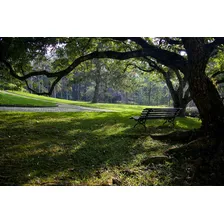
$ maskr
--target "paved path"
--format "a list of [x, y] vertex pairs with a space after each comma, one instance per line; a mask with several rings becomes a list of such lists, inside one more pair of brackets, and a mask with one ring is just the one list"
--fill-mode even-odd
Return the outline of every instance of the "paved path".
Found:
[[62, 104], [58, 104], [58, 107], [0, 107], [0, 111], [14, 111], [31, 112], [112, 112], [114, 111], [103, 109], [91, 108], [78, 106], [72, 105]]
[[[55, 107], [20, 107], [6, 106], [0, 106], [0, 111], [13, 111], [32, 112], [115, 112], [110, 110], [105, 109], [101, 109], [95, 108], [85, 107], [73, 105], [67, 104], [56, 104], [59, 106]], [[20, 95], [3, 91], [8, 94], [20, 96]], [[31, 97], [21, 96], [22, 97], [26, 98], [30, 98], [35, 99]], [[48, 101], [46, 100], [42, 100], [41, 98], [41, 101]]]

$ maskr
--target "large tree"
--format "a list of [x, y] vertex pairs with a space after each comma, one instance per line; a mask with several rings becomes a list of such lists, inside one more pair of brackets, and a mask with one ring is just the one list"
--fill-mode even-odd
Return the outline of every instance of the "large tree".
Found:
[[[149, 38], [131, 37], [124, 37], [120, 38], [38, 38], [0, 38], [0, 61], [2, 66], [6, 67], [12, 76], [22, 81], [26, 81], [30, 77], [35, 76], [44, 75], [50, 78], [55, 78], [50, 89], [49, 93], [52, 93], [54, 87], [63, 77], [67, 75], [83, 62], [95, 58], [110, 58], [120, 60], [126, 60], [132, 58], [142, 58], [149, 57], [154, 61], [163, 65], [173, 70], [180, 71], [188, 82], [190, 94], [195, 103], [198, 108], [202, 122], [202, 128], [204, 132], [211, 135], [220, 133], [224, 128], [224, 106], [217, 90], [214, 84], [206, 74], [206, 67], [210, 58], [215, 54], [219, 46], [224, 43], [224, 38], [157, 38], [153, 39]], [[55, 48], [65, 52], [67, 60], [64, 60], [63, 67], [60, 71], [31, 71], [31, 67], [25, 66], [23, 68], [24, 61], [27, 62], [29, 58], [35, 60], [36, 54], [39, 55], [39, 60], [45, 56], [49, 48]], [[96, 49], [101, 42], [101, 50]]]
[[[136, 68], [141, 71], [148, 74], [150, 76], [155, 73], [157, 74], [161, 74], [163, 79], [165, 82], [168, 88], [173, 101], [173, 107], [178, 108], [182, 108], [181, 113], [180, 111], [180, 116], [185, 116], [185, 114], [186, 108], [188, 104], [192, 99], [190, 95], [189, 88], [186, 77], [178, 70], [168, 69], [164, 66], [159, 65], [159, 64], [154, 62], [154, 61], [147, 57], [144, 58], [146, 65], [142, 59], [141, 59], [139, 64], [138, 61], [134, 63], [128, 63], [127, 66], [132, 66], [130, 67]], [[177, 81], [173, 83], [172, 79]], [[157, 76], [160, 81], [161, 77]]]

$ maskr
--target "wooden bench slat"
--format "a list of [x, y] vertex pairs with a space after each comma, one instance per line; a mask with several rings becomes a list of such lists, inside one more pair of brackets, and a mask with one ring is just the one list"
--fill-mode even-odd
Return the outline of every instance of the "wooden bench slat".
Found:
[[139, 116], [132, 116], [131, 119], [133, 119], [138, 122], [138, 123], [136, 123], [134, 127], [139, 123], [139, 124], [142, 124], [146, 129], [145, 122], [146, 124], [146, 120], [155, 119], [165, 119], [165, 120], [173, 123], [174, 126], [174, 121], [176, 117], [179, 113], [182, 108], [145, 108], [141, 113], [141, 115]]

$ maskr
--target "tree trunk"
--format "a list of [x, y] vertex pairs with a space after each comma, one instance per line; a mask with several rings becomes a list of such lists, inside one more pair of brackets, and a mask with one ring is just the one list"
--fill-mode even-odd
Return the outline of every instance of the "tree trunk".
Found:
[[151, 84], [152, 86], [151, 82], [149, 82], [148, 87], [148, 105], [152, 104], [151, 103], [151, 93], [152, 88]]
[[125, 92], [125, 103], [128, 104], [128, 92]]
[[190, 98], [186, 96], [185, 98], [183, 95], [184, 87], [182, 83], [181, 77], [177, 78], [179, 79], [179, 85], [178, 90], [175, 90], [172, 83], [170, 79], [170, 75], [168, 70], [167, 74], [165, 71], [163, 74], [163, 76], [165, 80], [171, 96], [173, 101], [173, 107], [176, 108], [182, 108], [181, 112], [180, 112], [179, 116], [183, 117], [185, 116], [186, 108], [186, 107], [190, 100]]
[[189, 73], [187, 74], [189, 86], [191, 95], [199, 111], [202, 122], [202, 128], [207, 134], [212, 135], [220, 135], [224, 129], [224, 106], [222, 102], [218, 92], [216, 88], [209, 78], [205, 75], [205, 69], [210, 55], [206, 51], [204, 43], [204, 38], [183, 38], [183, 41], [188, 54], [189, 68]]
[[76, 97], [75, 88], [75, 84], [72, 84], [72, 99], [75, 100], [76, 99], [75, 95]]
[[84, 95], [83, 93], [84, 97], [83, 100], [86, 101], [87, 101], [87, 95], [86, 97], [87, 88], [87, 84], [85, 82], [84, 87]]
[[173, 107], [176, 108], [182, 108], [182, 109], [179, 114], [180, 117], [184, 117], [185, 115], [186, 109], [188, 102], [185, 102], [184, 99], [180, 99], [182, 100], [173, 101]]
[[81, 86], [80, 83], [78, 83], [77, 88], [77, 100], [80, 100], [81, 96], [80, 91], [81, 87], [79, 86]]
[[92, 98], [92, 103], [97, 103], [98, 102], [99, 90], [100, 83], [98, 79], [97, 77], [96, 82], [94, 93], [93, 100]]

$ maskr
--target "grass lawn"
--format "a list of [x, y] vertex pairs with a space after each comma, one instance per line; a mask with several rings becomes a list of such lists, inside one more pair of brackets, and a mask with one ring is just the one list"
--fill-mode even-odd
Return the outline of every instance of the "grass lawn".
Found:
[[[41, 96], [24, 92], [14, 91], [8, 91], [10, 92], [18, 94], [18, 95], [31, 97], [35, 99], [46, 100], [50, 102], [58, 103], [62, 103], [75, 105], [89, 107], [95, 108], [99, 108], [111, 110], [118, 112], [131, 112], [137, 114], [141, 113], [141, 111], [145, 108], [150, 106], [142, 105], [138, 105], [120, 104], [102, 103], [95, 103], [80, 101], [76, 101], [61, 99], [50, 97], [45, 96]], [[160, 107], [162, 106], [157, 106]], [[155, 105], [154, 107], [156, 107]]]
[[[106, 113], [102, 112], [50, 113], [44, 113], [0, 112], [0, 185], [113, 185], [118, 181], [120, 185], [171, 185], [172, 179], [179, 173], [172, 173], [170, 161], [160, 166], [148, 166], [143, 164], [142, 161], [149, 156], [160, 155], [166, 150], [172, 147], [180, 145], [180, 143], [172, 143], [153, 140], [148, 133], [167, 133], [174, 130], [167, 125], [161, 127], [163, 120], [147, 121], [147, 131], [140, 125], [133, 129], [134, 121], [128, 118], [135, 113], [141, 111], [138, 105], [138, 110], [128, 108], [123, 113], [115, 112]], [[177, 118], [175, 129], [191, 129], [200, 127], [199, 119], [189, 118]]]
[[18, 106], [56, 106], [56, 103], [51, 101], [47, 102], [40, 99], [37, 100], [35, 99], [26, 98], [22, 96], [11, 95], [0, 91], [0, 105]]

